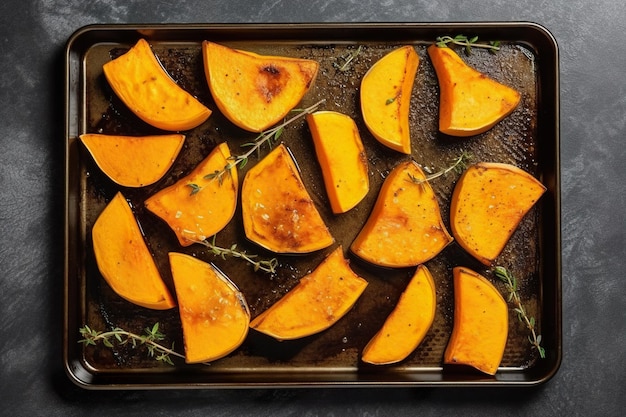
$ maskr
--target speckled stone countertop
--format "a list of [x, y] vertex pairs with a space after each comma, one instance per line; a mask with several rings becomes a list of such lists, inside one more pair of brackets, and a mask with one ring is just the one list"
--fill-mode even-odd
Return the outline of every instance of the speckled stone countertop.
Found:
[[[622, 38], [626, 9], [620, 2], [603, 0], [590, 2], [580, 0], [524, 1], [496, 0], [484, 3], [464, 0], [453, 2], [413, 0], [356, 1], [352, 0], [266, 1], [110, 1], [42, 0], [21, 2], [5, 0], [0, 7], [1, 88], [0, 127], [0, 235], [0, 414], [15, 416], [143, 415], [228, 416], [261, 415], [284, 416], [418, 416], [465, 415], [619, 416], [626, 407], [626, 295], [623, 282], [626, 268], [626, 169], [626, 146], [626, 44]], [[63, 54], [65, 43], [76, 29], [93, 23], [410, 22], [499, 21], [531, 21], [543, 25], [556, 37], [560, 50], [563, 351], [562, 364], [556, 375], [545, 384], [529, 389], [422, 388], [171, 391], [86, 391], [71, 384], [62, 369], [62, 334], [63, 142]]]

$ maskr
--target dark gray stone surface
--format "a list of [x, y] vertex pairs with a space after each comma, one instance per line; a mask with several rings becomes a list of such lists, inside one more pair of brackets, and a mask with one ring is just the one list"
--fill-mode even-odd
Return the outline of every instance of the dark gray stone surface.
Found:
[[[441, 1], [433, 0], [183, 1], [100, 0], [87, 2], [74, 0], [3, 1], [0, 7], [0, 144], [0, 415], [22, 416], [143, 415], [236, 416], [249, 415], [296, 416], [379, 416], [402, 415], [431, 416], [477, 415], [619, 416], [626, 407], [626, 297], [624, 281], [626, 262], [626, 169], [626, 71], [626, 44], [623, 37], [626, 9], [620, 1], [544, 0]], [[61, 366], [61, 337], [63, 149], [63, 46], [70, 35], [83, 25], [95, 23], [350, 22], [387, 21], [391, 22], [500, 21], [534, 21], [547, 27], [559, 41], [561, 61], [561, 128], [563, 268], [563, 363], [557, 375], [546, 384], [534, 389], [390, 389], [121, 392], [90, 392], [76, 388], [66, 379]]]

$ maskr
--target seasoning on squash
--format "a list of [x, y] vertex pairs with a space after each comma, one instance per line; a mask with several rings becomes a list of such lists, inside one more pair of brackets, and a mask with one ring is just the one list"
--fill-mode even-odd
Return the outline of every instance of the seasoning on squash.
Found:
[[211, 111], [176, 83], [167, 73], [145, 39], [140, 39], [129, 51], [117, 58], [104, 64], [103, 68], [105, 77], [115, 93], [126, 105], [132, 112], [147, 123], [160, 129], [171, 131], [180, 131], [189, 130], [198, 126], [209, 118]]
[[407, 161], [396, 166], [384, 181], [373, 210], [364, 226], [351, 245], [352, 252], [361, 258], [373, 264], [388, 267], [405, 267], [416, 266], [430, 260], [442, 251], [453, 239], [448, 232], [442, 219], [439, 205], [435, 194], [428, 181], [415, 183], [413, 179], [426, 179], [424, 173], [414, 161]]
[[[161, 190], [147, 199], [145, 203], [146, 208], [166, 222], [174, 232], [181, 246], [187, 246], [215, 235], [229, 223], [235, 212], [238, 194], [238, 176], [236, 167], [223, 171], [226, 166], [230, 164], [230, 151], [225, 141], [219, 145], [190, 173], [173, 184]], [[219, 178], [215, 177], [215, 172], [224, 172]]]
[[411, 154], [411, 143], [409, 123], [409, 109], [413, 86], [419, 63], [419, 58], [413, 46], [407, 45], [396, 49], [384, 56], [373, 65], [364, 76], [361, 82], [360, 100], [362, 112], [365, 124], [374, 137], [385, 146], [405, 154]]
[[470, 166], [461, 176], [455, 186], [451, 202], [450, 217], [451, 229], [456, 241], [469, 253], [485, 265], [491, 265], [502, 251], [522, 219], [546, 191], [546, 187], [529, 173], [513, 165], [501, 163], [482, 162]]
[[289, 57], [261, 55], [252, 52], [233, 49], [213, 42], [204, 41], [202, 45], [205, 73], [210, 90], [216, 104], [225, 117], [237, 126], [248, 131], [260, 132], [272, 126], [285, 117], [301, 100], [311, 87], [318, 73], [319, 63], [313, 60]]
[[171, 252], [169, 256], [170, 264], [178, 301], [180, 318], [182, 324], [186, 363], [198, 363], [215, 361], [231, 353], [242, 344], [248, 333], [250, 318], [250, 313], [244, 296], [234, 283], [220, 271], [210, 264], [186, 254]]
[[147, 246], [130, 206], [122, 194], [118, 192], [99, 215], [92, 229], [93, 250], [98, 268], [105, 280], [116, 294], [130, 302], [146, 308], [161, 310], [173, 308], [176, 304], [162, 278]]
[[453, 136], [465, 137], [479, 134], [488, 130], [511, 113], [519, 104], [521, 96], [519, 92], [510, 87], [500, 83], [466, 64], [452, 48], [430, 45], [427, 50], [436, 73], [438, 80], [440, 92], [439, 117], [439, 129], [442, 133]]
[[435, 284], [430, 272], [424, 265], [420, 265], [397, 302], [396, 306], [386, 320], [381, 328], [369, 342], [364, 349], [362, 356], [364, 362], [377, 365], [382, 365], [400, 362], [416, 349], [426, 335], [434, 320], [436, 309], [436, 293]]
[[498, 290], [486, 278], [474, 271], [463, 267], [455, 267], [453, 271], [454, 287], [454, 321], [453, 330], [444, 354], [444, 364], [450, 364], [467, 365], [492, 376], [496, 373], [503, 356], [508, 335], [508, 311], [506, 302]]
[[294, 160], [284, 144], [280, 144], [258, 163], [248, 171], [243, 181], [241, 202], [244, 231], [249, 240], [271, 251], [278, 253], [308, 253], [325, 248], [333, 244], [334, 240], [303, 183]]
[[343, 248], [339, 246], [312, 272], [301, 279], [299, 283], [277, 302], [259, 315], [250, 323], [250, 327], [258, 331], [280, 340], [287, 340], [296, 339], [316, 334], [329, 328], [346, 315], [359, 298], [368, 284], [366, 280], [360, 277], [353, 272], [343, 254]]
[[368, 165], [367, 158], [356, 124], [352, 118], [344, 114], [331, 111], [318, 111], [307, 116], [307, 122], [312, 135], [318, 160], [321, 167], [325, 185], [331, 208], [335, 214], [344, 213], [357, 205], [366, 195], [369, 190]]
[[101, 134], [82, 134], [80, 139], [87, 149], [100, 169], [114, 182], [124, 187], [143, 187], [154, 183], [161, 179], [171, 167], [183, 146], [185, 136], [181, 134], [142, 136], [107, 135]]

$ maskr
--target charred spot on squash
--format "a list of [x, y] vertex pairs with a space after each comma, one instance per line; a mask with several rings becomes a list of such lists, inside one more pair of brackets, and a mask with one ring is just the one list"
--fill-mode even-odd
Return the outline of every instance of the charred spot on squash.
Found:
[[283, 89], [290, 79], [289, 73], [282, 68], [272, 64], [270, 64], [261, 68], [259, 72], [259, 76], [257, 79], [257, 88], [262, 96], [264, 96], [267, 102], [271, 102], [275, 96], [279, 96]]

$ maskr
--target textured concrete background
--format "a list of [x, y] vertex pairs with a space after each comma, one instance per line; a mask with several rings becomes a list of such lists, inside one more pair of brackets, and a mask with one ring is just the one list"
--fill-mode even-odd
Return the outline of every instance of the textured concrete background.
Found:
[[[0, 236], [0, 415], [22, 416], [145, 415], [231, 416], [254, 415], [291, 416], [386, 416], [571, 415], [618, 416], [626, 407], [626, 299], [624, 280], [626, 261], [625, 222], [626, 141], [626, 44], [622, 38], [626, 9], [620, 1], [540, 0], [440, 1], [436, 0], [182, 1], [95, 0], [87, 2], [75, 0], [4, 0], [0, 6], [0, 98]], [[561, 61], [561, 130], [563, 269], [563, 363], [557, 375], [545, 385], [534, 389], [394, 389], [201, 391], [187, 392], [87, 392], [71, 386], [61, 368], [61, 325], [62, 248], [63, 72], [63, 47], [69, 36], [81, 26], [94, 23], [352, 22], [387, 22], [501, 21], [534, 21], [547, 27], [559, 41]]]

